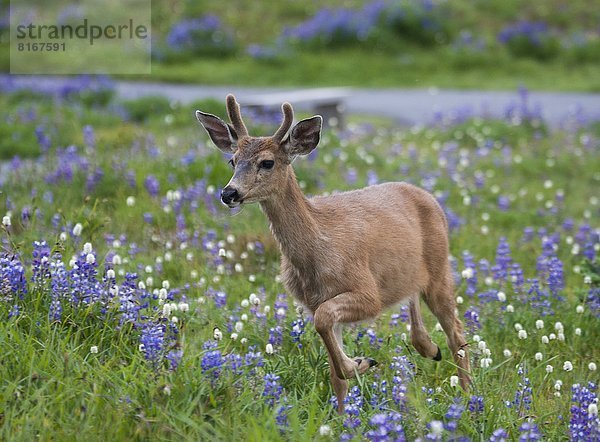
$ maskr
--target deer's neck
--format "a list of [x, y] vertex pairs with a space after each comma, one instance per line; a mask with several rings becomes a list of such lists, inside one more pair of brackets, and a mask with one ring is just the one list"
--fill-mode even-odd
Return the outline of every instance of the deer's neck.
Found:
[[279, 244], [284, 255], [296, 266], [301, 266], [303, 262], [310, 262], [309, 257], [320, 248], [321, 236], [319, 226], [315, 217], [316, 213], [314, 208], [302, 192], [296, 180], [295, 175], [290, 167], [290, 173], [286, 182], [279, 192], [260, 204], [270, 222], [272, 233]]

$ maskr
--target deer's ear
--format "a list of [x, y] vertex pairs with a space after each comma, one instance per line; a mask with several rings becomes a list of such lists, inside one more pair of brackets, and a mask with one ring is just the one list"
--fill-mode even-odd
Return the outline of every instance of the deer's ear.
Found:
[[322, 125], [322, 117], [318, 115], [316, 116], [302, 120], [293, 127], [289, 135], [282, 143], [282, 147], [287, 154], [292, 157], [298, 155], [306, 155], [316, 148], [320, 140], [320, 136]]
[[196, 110], [196, 116], [198, 120], [206, 130], [211, 140], [219, 149], [225, 153], [234, 153], [237, 148], [237, 143], [238, 137], [234, 128], [216, 116], [211, 114], [200, 112], [202, 111]]

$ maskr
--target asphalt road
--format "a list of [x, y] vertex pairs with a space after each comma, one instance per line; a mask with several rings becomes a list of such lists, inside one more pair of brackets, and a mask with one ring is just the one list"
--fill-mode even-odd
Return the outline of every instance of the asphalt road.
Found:
[[[440, 114], [450, 116], [461, 113], [475, 115], [497, 117], [503, 117], [509, 108], [519, 105], [521, 98], [518, 91], [444, 90], [435, 88], [423, 89], [378, 89], [342, 88], [335, 91], [344, 95], [343, 104], [347, 113], [375, 115], [387, 117], [405, 125], [428, 124]], [[222, 101], [228, 93], [234, 93], [241, 103], [256, 102], [266, 95], [281, 97], [281, 101], [288, 100], [298, 109], [309, 110], [304, 102], [294, 103], [294, 99], [289, 97], [300, 97], [303, 93], [316, 94], [307, 89], [291, 88], [251, 88], [235, 86], [207, 86], [124, 81], [116, 81], [117, 92], [120, 97], [129, 99], [152, 95], [160, 95], [185, 103], [211, 97]], [[559, 127], [574, 116], [600, 120], [600, 94], [548, 92], [532, 92], [527, 94], [527, 108], [534, 112], [538, 112], [545, 121], [554, 127]], [[10, 76], [11, 83], [19, 85], [43, 85], [49, 87], [70, 81], [68, 77], [37, 76]], [[322, 90], [315, 93], [327, 93], [332, 91]]]
[[[410, 125], [430, 123], [440, 112], [447, 116], [462, 112], [497, 117], [502, 117], [511, 106], [519, 105], [521, 98], [518, 91], [489, 91], [422, 89], [372, 89], [344, 88], [342, 92], [347, 96], [343, 99], [346, 113], [375, 115], [388, 117], [402, 124]], [[266, 89], [222, 86], [216, 87], [205, 86], [131, 82], [117, 82], [118, 94], [125, 98], [135, 98], [148, 95], [162, 95], [186, 103], [199, 99], [212, 98], [223, 100], [228, 93], [234, 93], [241, 103], [252, 101], [265, 94], [286, 96], [286, 92], [294, 96], [299, 89], [271, 88]], [[600, 120], [600, 94], [545, 92], [532, 92], [527, 93], [527, 105], [530, 110], [539, 112], [544, 120], [552, 126], [557, 127], [575, 115]], [[295, 107], [301, 109], [307, 107], [299, 102]]]

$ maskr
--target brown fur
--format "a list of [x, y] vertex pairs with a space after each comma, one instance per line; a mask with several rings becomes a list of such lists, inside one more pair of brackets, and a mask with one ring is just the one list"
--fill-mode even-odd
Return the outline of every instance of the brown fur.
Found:
[[[376, 185], [353, 191], [308, 199], [304, 196], [296, 180], [291, 164], [293, 157], [305, 152], [294, 144], [297, 140], [244, 137], [238, 141], [234, 157], [235, 173], [227, 187], [239, 191], [240, 202], [258, 202], [269, 220], [272, 232], [282, 251], [281, 273], [287, 290], [312, 312], [316, 329], [324, 341], [328, 353], [333, 387], [338, 400], [338, 411], [343, 413], [343, 404], [348, 388], [346, 379], [368, 370], [373, 361], [366, 358], [350, 359], [343, 351], [342, 324], [375, 319], [384, 309], [408, 300], [411, 324], [411, 342], [421, 355], [438, 360], [441, 354], [438, 346], [432, 342], [423, 324], [419, 303], [420, 295], [440, 322], [447, 336], [448, 343], [457, 365], [461, 385], [466, 389], [469, 383], [469, 363], [461, 322], [456, 315], [453, 282], [448, 259], [447, 223], [442, 209], [429, 193], [410, 184], [397, 182]], [[256, 165], [265, 159], [275, 161], [276, 166], [267, 172]], [[296, 136], [302, 141], [302, 130], [294, 128], [289, 138]], [[287, 146], [292, 144], [293, 155]], [[466, 352], [460, 357], [461, 348]], [[290, 117], [286, 114], [286, 125]]]

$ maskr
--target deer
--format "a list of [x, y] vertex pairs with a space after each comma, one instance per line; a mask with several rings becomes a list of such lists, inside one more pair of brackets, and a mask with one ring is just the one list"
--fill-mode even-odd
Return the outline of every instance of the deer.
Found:
[[471, 384], [469, 358], [462, 323], [457, 314], [452, 273], [449, 261], [448, 225], [444, 212], [434, 197], [425, 190], [404, 182], [388, 182], [354, 190], [309, 198], [304, 195], [297, 181], [292, 164], [297, 157], [310, 154], [320, 142], [323, 119], [318, 115], [299, 121], [292, 127], [294, 116], [292, 106], [286, 102], [282, 104], [283, 122], [271, 137], [251, 137], [241, 117], [240, 105], [231, 93], [225, 98], [230, 124], [212, 114], [196, 111], [197, 118], [216, 147], [231, 157], [229, 161], [234, 173], [220, 194], [221, 202], [230, 208], [257, 202], [269, 221], [272, 234], [279, 246], [281, 254], [281, 279], [287, 291], [312, 314], [314, 326], [327, 351], [331, 382], [337, 401], [337, 412], [343, 415], [349, 380], [366, 372], [378, 363], [365, 355], [351, 358], [344, 352], [342, 328], [350, 324], [374, 320], [386, 309], [401, 303], [409, 303], [410, 342], [421, 356], [438, 361], [442, 358], [441, 350], [432, 340], [425, 327], [420, 308], [421, 297], [442, 326], [457, 368], [460, 385], [466, 392]]

